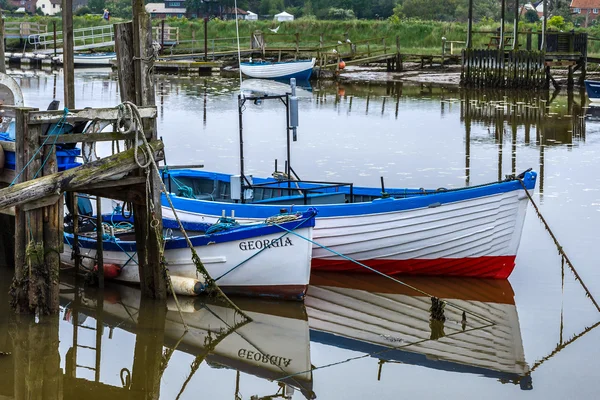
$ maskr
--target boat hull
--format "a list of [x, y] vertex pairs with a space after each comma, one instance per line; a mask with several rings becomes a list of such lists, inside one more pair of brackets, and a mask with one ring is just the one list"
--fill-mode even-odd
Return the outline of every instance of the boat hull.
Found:
[[273, 63], [241, 63], [240, 66], [241, 72], [245, 75], [252, 78], [269, 79], [275, 79], [284, 80], [292, 78], [299, 80], [310, 80], [315, 62], [314, 57], [312, 60], [306, 61], [283, 62]]
[[590, 101], [595, 102], [600, 102], [600, 81], [586, 80], [584, 82], [587, 94]]
[[[313, 246], [312, 259], [312, 270], [337, 271], [369, 271], [364, 265], [389, 274], [438, 275], [505, 279], [513, 270], [527, 208], [528, 198], [520, 182], [516, 180], [462, 190], [443, 192], [421, 196], [397, 199], [390, 198], [361, 203], [317, 205], [296, 205], [290, 206], [295, 212], [311, 207], [318, 209], [313, 239], [318, 245]], [[212, 222], [224, 212], [228, 215], [233, 214], [240, 220], [258, 220], [269, 214], [281, 210], [281, 205], [229, 203], [172, 197], [180, 218], [187, 221]], [[537, 174], [528, 171], [523, 181], [529, 191], [533, 191]], [[163, 207], [163, 215], [170, 216], [171, 211]]]
[[[270, 233], [260, 232], [255, 235], [226, 241], [208, 241], [206, 245], [195, 245], [195, 249], [207, 271], [225, 293], [296, 300], [302, 300], [309, 282], [310, 272], [311, 244], [308, 240], [312, 239], [312, 226], [294, 228], [295, 235], [274, 227], [269, 227]], [[121, 267], [120, 274], [114, 279], [122, 282], [139, 283], [140, 279], [135, 242], [123, 242], [109, 241], [103, 243], [103, 258], [105, 265], [114, 264]], [[164, 255], [171, 276], [197, 280], [199, 275], [192, 259], [192, 251], [186, 246], [169, 246], [168, 240]], [[94, 267], [94, 259], [96, 255], [96, 241], [79, 236], [80, 254], [86, 256], [83, 260], [84, 266], [90, 269]], [[62, 253], [62, 261], [67, 264], [72, 264], [70, 251]], [[72, 243], [72, 235], [65, 233], [65, 244]]]

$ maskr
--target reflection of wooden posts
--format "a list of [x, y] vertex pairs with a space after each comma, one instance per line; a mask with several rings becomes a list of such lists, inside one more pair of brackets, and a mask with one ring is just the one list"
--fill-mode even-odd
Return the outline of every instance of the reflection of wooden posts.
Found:
[[[465, 103], [464, 102], [465, 111], [463, 114], [465, 117], [465, 186], [469, 186], [470, 182], [470, 151], [471, 129], [471, 123], [472, 121], [471, 116], [470, 105], [470, 100], [467, 96]], [[462, 102], [461, 105], [462, 108]]]
[[165, 304], [158, 304], [152, 300], [141, 296], [137, 325], [138, 332], [145, 332], [136, 336], [133, 365], [132, 369], [131, 390], [135, 393], [143, 393], [145, 399], [158, 399], [160, 392], [161, 365], [163, 360], [163, 353], [164, 335], [166, 315], [167, 310]]
[[48, 316], [42, 317], [40, 322], [36, 323], [31, 316], [15, 316], [9, 327], [13, 345], [13, 351], [11, 357], [14, 361], [15, 378], [14, 383], [14, 399], [39, 399], [58, 400], [63, 399], [62, 371], [60, 367], [58, 316]]
[[511, 152], [512, 168], [512, 174], [516, 176], [517, 153], [517, 130], [518, 126], [517, 115], [517, 108], [516, 110], [517, 105], [515, 103], [512, 113], [512, 121], [511, 125], [512, 131], [512, 147]]
[[499, 111], [497, 108], [495, 112], [496, 116], [496, 122], [495, 133], [498, 149], [498, 181], [502, 181], [502, 161], [503, 151], [504, 117], [504, 110], [502, 107]]

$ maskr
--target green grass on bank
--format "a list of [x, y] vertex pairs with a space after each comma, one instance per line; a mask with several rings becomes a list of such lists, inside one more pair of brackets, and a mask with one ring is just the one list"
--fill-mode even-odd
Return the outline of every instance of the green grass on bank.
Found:
[[[324, 45], [335, 45], [338, 40], [345, 43], [346, 35], [354, 43], [382, 37], [386, 37], [386, 47], [396, 47], [395, 38], [399, 37], [402, 53], [418, 53], [441, 54], [442, 36], [449, 41], [462, 41], [466, 39], [467, 26], [463, 23], [412, 20], [395, 22], [367, 20], [335, 21], [327, 21], [301, 18], [295, 21], [280, 23], [272, 20], [240, 21], [239, 28], [240, 43], [242, 48], [249, 47], [251, 35], [256, 31], [263, 31], [268, 47], [293, 46], [298, 33], [301, 46], [319, 46], [319, 36], [323, 35]], [[183, 51], [191, 48], [191, 39], [195, 37], [194, 49], [198, 51], [203, 46], [204, 24], [202, 20], [194, 20], [170, 18], [165, 21], [170, 26], [179, 28], [179, 39], [183, 42], [173, 50]], [[235, 48], [236, 27], [234, 21], [222, 21], [217, 19], [208, 22], [208, 37], [216, 44]], [[74, 29], [123, 22], [123, 20], [112, 18], [109, 22], [105, 21], [98, 15], [74, 16]], [[57, 29], [61, 30], [62, 22], [60, 18], [36, 16], [24, 19], [7, 17], [6, 21], [28, 21], [46, 24], [49, 32], [52, 31], [52, 21], [56, 21]], [[490, 39], [491, 33], [475, 33], [473, 36], [474, 48], [485, 48]], [[495, 31], [500, 25], [488, 20], [473, 26], [475, 31]], [[530, 30], [534, 31], [533, 42], [534, 49], [537, 44], [537, 33], [540, 29], [539, 24], [531, 24], [521, 23], [520, 31]], [[589, 55], [600, 55], [600, 41], [588, 41]], [[600, 28], [591, 28], [587, 31], [591, 37], [600, 37]], [[524, 47], [525, 41], [525, 34], [518, 39]], [[383, 45], [373, 40], [370, 45], [377, 47]], [[512, 26], [506, 25], [507, 34], [512, 33]], [[268, 30], [281, 26], [276, 34]], [[152, 22], [157, 27], [161, 22], [156, 20]], [[584, 28], [577, 31], [586, 31]]]

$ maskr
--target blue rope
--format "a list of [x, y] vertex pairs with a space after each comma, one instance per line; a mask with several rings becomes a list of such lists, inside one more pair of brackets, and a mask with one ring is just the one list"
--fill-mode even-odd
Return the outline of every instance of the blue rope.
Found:
[[[266, 246], [254, 254], [238, 264], [215, 279], [214, 278], [214, 282], [218, 282], [217, 281], [236, 269], [267, 249], [271, 247]], [[288, 232], [285, 233], [275, 240], [278, 240], [288, 235], [288, 233], [295, 233], [277, 224], [273, 224], [276, 226]], [[307, 222], [311, 218], [305, 218], [297, 225], [291, 230], [297, 229]], [[304, 238], [302, 235], [296, 234], [298, 237]]]
[[[53, 129], [29, 160], [23, 168], [15, 177], [9, 186], [9, 187], [14, 185], [22, 174], [33, 161], [47, 143], [50, 137], [54, 135], [54, 131], [60, 126], [60, 130], [63, 128], [66, 121], [66, 117], [69, 111], [65, 106], [63, 115], [58, 123], [54, 125]], [[36, 178], [45, 165], [53, 151], [50, 151], [41, 166], [35, 174], [33, 178]], [[58, 138], [58, 133], [57, 133], [54, 140], [54, 142], [52, 145], [54, 149]]]
[[217, 222], [212, 225], [206, 230], [205, 234], [208, 235], [218, 232], [224, 231], [239, 226], [239, 223], [235, 219], [227, 217], [222, 217], [217, 220]]

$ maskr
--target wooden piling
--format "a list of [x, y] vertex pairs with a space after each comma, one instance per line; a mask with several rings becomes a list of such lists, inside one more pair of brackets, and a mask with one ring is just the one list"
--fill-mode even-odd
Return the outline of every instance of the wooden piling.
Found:
[[62, 0], [62, 21], [63, 43], [63, 64], [64, 86], [64, 101], [65, 107], [71, 109], [75, 108], [74, 80], [73, 37], [73, 23], [72, 0]]
[[4, 19], [2, 15], [2, 11], [0, 9], [0, 72], [5, 73], [6, 73], [5, 58], [5, 54], [4, 35]]
[[[148, 170], [146, 176], [143, 171], [139, 171], [138, 176], [145, 176], [148, 193], [146, 206], [134, 205], [134, 222], [137, 242], [147, 244], [138, 248], [138, 260], [142, 293], [148, 297], [165, 299], [167, 295], [166, 275], [162, 261], [162, 216], [159, 179], [153, 171]], [[154, 83], [152, 69], [152, 65], [154, 54], [152, 49], [151, 24], [149, 15], [145, 12], [145, 4], [143, 0], [132, 0], [133, 14], [133, 42], [119, 44], [120, 50], [127, 46], [133, 46], [134, 60], [134, 80], [126, 80], [121, 84], [135, 86], [135, 98], [124, 98], [125, 93], [131, 93], [130, 89], [121, 93], [121, 101], [131, 101], [140, 106], [155, 106]], [[150, 140], [157, 140], [156, 125], [156, 119], [154, 118], [144, 124], [144, 132], [150, 134]], [[124, 77], [131, 76], [131, 72], [125, 72]], [[124, 56], [118, 54], [118, 59]], [[119, 66], [124, 66], [119, 60]]]

